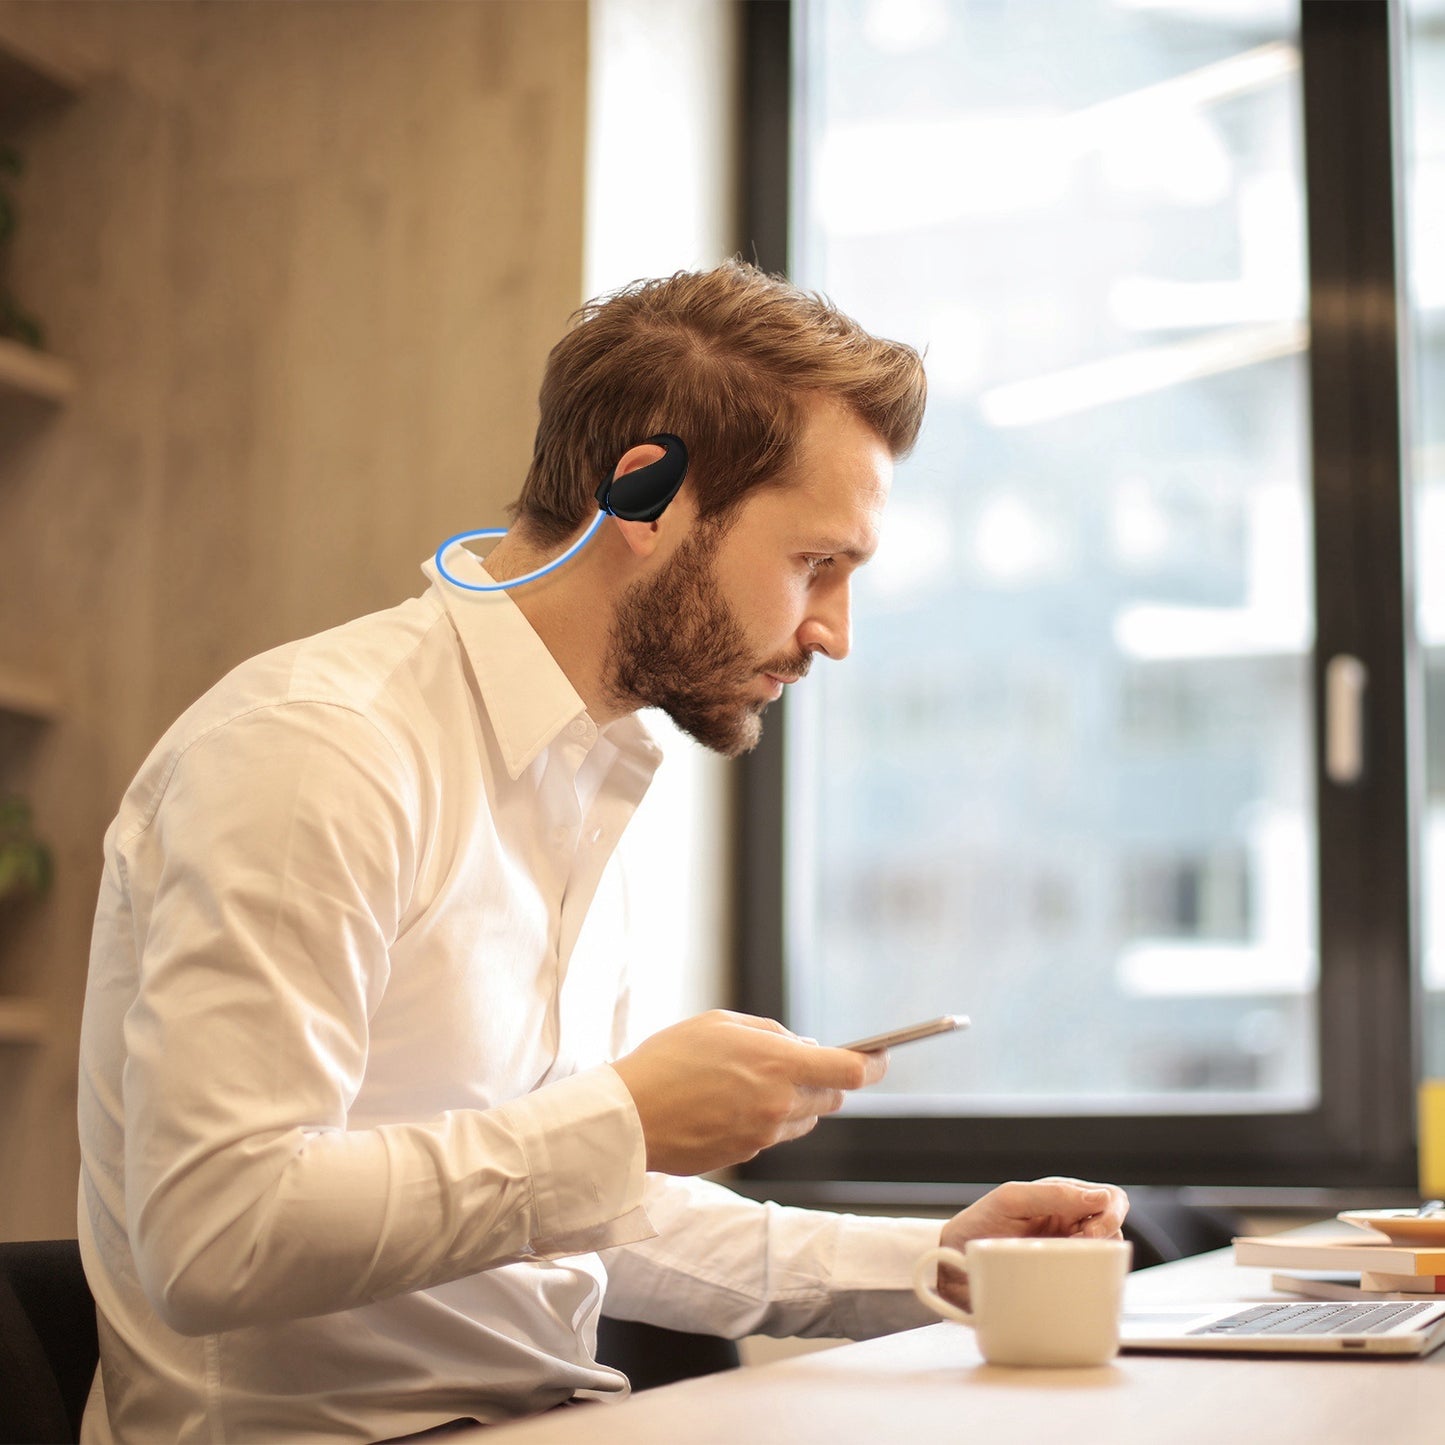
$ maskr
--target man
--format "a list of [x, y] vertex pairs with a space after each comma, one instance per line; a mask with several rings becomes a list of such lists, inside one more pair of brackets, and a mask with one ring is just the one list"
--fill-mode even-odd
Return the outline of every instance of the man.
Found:
[[[826, 303], [740, 264], [640, 285], [582, 311], [547, 363], [535, 453], [512, 530], [483, 565], [459, 548], [447, 561], [457, 581], [509, 580], [556, 556], [596, 513], [596, 482], [655, 462], [660, 431], [683, 437], [691, 462], [683, 489], [654, 522], [609, 519], [574, 562], [509, 594], [467, 592], [438, 577], [421, 598], [244, 663], [183, 715], [140, 769], [108, 833], [82, 1039], [80, 1236], [101, 1322], [102, 1368], [85, 1422], [87, 1441], [378, 1440], [462, 1420], [495, 1421], [627, 1387], [593, 1356], [598, 1310], [695, 1330], [868, 1336], [930, 1319], [908, 1290], [913, 1260], [941, 1236], [936, 1221], [857, 1219], [753, 1203], [696, 1178], [802, 1133], [883, 1072], [886, 1060], [815, 1045], [770, 1021], [714, 1011], [627, 1048], [622, 889], [606, 864], [660, 756], [633, 713], [657, 705], [706, 745], [732, 756], [754, 745], [763, 711], [819, 657], [842, 659], [850, 647], [850, 576], [874, 551], [894, 460], [912, 446], [922, 419], [925, 380], [916, 352], [870, 336]], [[941, 1227], [945, 1244], [987, 1234], [1117, 1233], [1127, 1204], [1119, 1190], [1067, 1180], [1003, 1186]], [[966, 1300], [966, 1279], [948, 1276], [942, 1287]]]

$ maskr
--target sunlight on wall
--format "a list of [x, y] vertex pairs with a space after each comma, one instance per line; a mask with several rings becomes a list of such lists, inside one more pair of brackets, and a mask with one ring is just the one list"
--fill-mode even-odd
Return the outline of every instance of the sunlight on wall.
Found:
[[[715, 265], [735, 251], [734, 186], [738, 54], [735, 6], [720, 0], [591, 0], [584, 289], [590, 298], [636, 279]], [[634, 1036], [639, 1038], [675, 1020], [728, 1002], [728, 765], [678, 732], [663, 715], [648, 712], [646, 720], [666, 752], [665, 761], [619, 849], [630, 881]]]

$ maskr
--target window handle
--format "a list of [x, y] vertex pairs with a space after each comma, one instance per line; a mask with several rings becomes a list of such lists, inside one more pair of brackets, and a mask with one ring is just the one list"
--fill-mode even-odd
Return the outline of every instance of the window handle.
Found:
[[1338, 785], [1349, 785], [1360, 781], [1364, 771], [1364, 703], [1368, 682], [1368, 672], [1364, 664], [1353, 655], [1341, 654], [1331, 658], [1325, 669], [1325, 767], [1328, 780]]

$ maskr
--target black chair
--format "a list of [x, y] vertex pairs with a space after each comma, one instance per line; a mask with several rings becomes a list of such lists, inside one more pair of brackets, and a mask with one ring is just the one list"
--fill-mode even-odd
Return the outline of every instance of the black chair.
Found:
[[736, 1367], [740, 1364], [739, 1348], [734, 1341], [715, 1336], [673, 1330], [644, 1323], [618, 1320], [603, 1314], [599, 1321], [597, 1349], [598, 1361], [626, 1373], [635, 1392]]
[[[93, 1301], [75, 1240], [0, 1243], [0, 1445], [38, 1445], [78, 1441], [81, 1420], [98, 1360], [98, 1341]], [[605, 1318], [600, 1321], [598, 1354], [604, 1362], [627, 1373], [637, 1391], [739, 1365], [738, 1345], [729, 1340]]]
[[0, 1242], [0, 1445], [48, 1445], [52, 1442], [77, 1442], [85, 1404], [99, 1360], [95, 1306], [81, 1264], [78, 1242], [74, 1240]]
[[1224, 1208], [1185, 1204], [1166, 1190], [1156, 1194], [1146, 1190], [1131, 1191], [1131, 1207], [1123, 1227], [1124, 1236], [1133, 1244], [1133, 1269], [1140, 1269], [1228, 1247], [1234, 1236], [1245, 1232], [1243, 1217], [1236, 1211]]

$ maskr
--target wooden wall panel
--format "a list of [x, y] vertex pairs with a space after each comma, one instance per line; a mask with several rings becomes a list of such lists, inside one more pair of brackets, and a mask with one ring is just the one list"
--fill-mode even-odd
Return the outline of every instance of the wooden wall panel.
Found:
[[421, 591], [418, 563], [450, 530], [502, 522], [528, 462], [541, 364], [581, 294], [586, 12], [583, 0], [488, 0], [484, 3], [94, 3], [0, 2], [0, 33], [60, 40], [93, 56], [102, 72], [78, 102], [11, 128], [26, 157], [21, 227], [8, 273], [18, 297], [46, 323], [51, 348], [77, 364], [81, 387], [65, 409], [0, 404], [0, 660], [48, 669], [66, 697], [63, 718], [50, 726], [0, 719], [0, 784], [25, 790], [57, 855], [57, 883], [47, 900], [0, 911], [0, 993], [32, 991], [48, 998], [56, 1024], [42, 1047], [0, 1046], [0, 1238], [68, 1234], [74, 1229], [76, 1040], [103, 832], [131, 775], [173, 716], [246, 655]]

